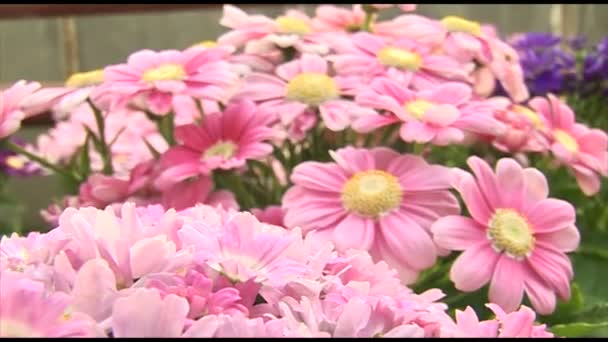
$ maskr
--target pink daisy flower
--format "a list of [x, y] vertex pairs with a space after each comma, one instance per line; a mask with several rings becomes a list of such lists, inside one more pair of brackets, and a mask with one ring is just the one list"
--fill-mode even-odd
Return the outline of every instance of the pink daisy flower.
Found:
[[399, 271], [403, 281], [409, 284], [416, 279], [418, 272], [433, 265], [436, 259], [437, 252], [430, 235], [430, 225], [440, 217], [460, 212], [458, 202], [449, 191], [449, 170], [441, 166], [427, 164], [422, 158], [412, 155], [401, 155], [387, 148], [375, 148], [370, 150], [347, 147], [331, 153], [334, 163], [305, 162], [296, 167], [291, 176], [294, 186], [288, 190], [283, 199], [283, 207], [286, 211], [284, 222], [288, 228], [300, 227], [306, 232], [312, 232], [334, 242], [338, 250], [346, 250], [350, 248], [369, 250], [375, 261], [383, 260]]
[[504, 158], [498, 161], [495, 174], [486, 162], [477, 157], [470, 157], [467, 162], [476, 177], [463, 171], [454, 186], [462, 197], [472, 217], [444, 216], [434, 223], [431, 229], [438, 246], [451, 250], [464, 250], [451, 267], [450, 277], [457, 289], [467, 292], [476, 291], [489, 282], [489, 299], [508, 311], [514, 311], [522, 301], [525, 292], [536, 311], [542, 314], [549, 314], [555, 310], [556, 295], [567, 301], [570, 296], [570, 281], [573, 276], [572, 264], [565, 253], [575, 250], [579, 244], [580, 236], [575, 224], [575, 209], [567, 202], [547, 197], [549, 192], [547, 182], [543, 174], [532, 168], [523, 169], [512, 159]]
[[578, 184], [584, 193], [589, 196], [599, 192], [601, 185], [600, 176], [608, 177], [608, 135], [600, 129], [590, 129], [583, 125], [575, 122], [575, 114], [568, 106], [550, 93], [547, 98], [536, 97], [529, 102], [530, 106], [543, 116], [547, 123], [546, 137], [550, 143], [550, 149], [560, 162], [565, 163], [574, 174]]
[[266, 142], [273, 137], [273, 132], [269, 125], [274, 117], [259, 108], [251, 101], [244, 100], [230, 103], [223, 113], [217, 112], [205, 116], [199, 125], [192, 124], [176, 127], [175, 134], [178, 145], [173, 147], [163, 154], [160, 162], [164, 170], [157, 182], [158, 187], [162, 189], [167, 186], [197, 175], [207, 175], [211, 170], [218, 169], [226, 170], [243, 167], [248, 159], [259, 159], [271, 154], [273, 147]]
[[349, 9], [331, 5], [321, 5], [316, 8], [316, 16], [312, 20], [312, 24], [315, 30], [320, 32], [343, 31], [355, 31], [359, 30], [363, 23], [365, 18], [365, 12], [360, 4], [355, 4]]
[[40, 88], [40, 84], [36, 82], [27, 83], [27, 82], [24, 80], [17, 82], [8, 88], [0, 91], [0, 140], [12, 134], [20, 128], [22, 120], [28, 116], [28, 114], [22, 104], [33, 93]]
[[277, 113], [284, 125], [289, 125], [304, 113], [311, 110], [318, 110], [324, 124], [331, 130], [340, 131], [346, 128], [354, 118], [364, 115], [369, 115], [374, 111], [357, 106], [351, 101], [346, 100], [341, 97], [349, 86], [345, 79], [331, 76], [328, 63], [324, 58], [316, 55], [304, 54], [301, 58], [278, 66], [275, 72], [277, 76], [255, 73], [246, 78], [238, 97], [263, 102], [263, 106], [271, 109]]
[[363, 31], [352, 36], [352, 42], [357, 47], [356, 51], [327, 56], [329, 60], [333, 62], [337, 73], [341, 76], [355, 76], [360, 78], [359, 85], [365, 85], [371, 78], [379, 76], [387, 76], [407, 85], [408, 84], [420, 89], [432, 86], [449, 79], [463, 81], [468, 81], [468, 73], [459, 62], [447, 56], [432, 54], [428, 47], [409, 39], [400, 39], [389, 43], [387, 39]]
[[70, 303], [70, 297], [62, 292], [47, 293], [43, 283], [28, 279], [20, 273], [4, 270], [0, 279], [0, 337], [99, 337], [103, 334], [95, 328], [95, 323], [91, 318], [79, 313], [71, 313], [68, 307]]
[[224, 60], [228, 54], [227, 50], [219, 49], [190, 49], [185, 51], [169, 50], [158, 52], [147, 50], [143, 50], [130, 55], [126, 64], [110, 66], [104, 69], [104, 83], [96, 89], [95, 94], [111, 94], [116, 96], [113, 106], [121, 106], [133, 100], [143, 102], [144, 107], [149, 109], [157, 114], [165, 114], [171, 110], [173, 95], [187, 95], [222, 102], [226, 100], [230, 90], [237, 82], [237, 76], [230, 71], [229, 64]]
[[427, 90], [415, 92], [396, 81], [385, 78], [376, 78], [369, 87], [360, 91], [355, 100], [362, 105], [384, 110], [393, 115], [389, 116], [378, 115], [362, 117], [353, 124], [353, 128], [360, 132], [368, 132], [385, 125], [401, 122], [400, 137], [407, 142], [427, 143], [431, 142], [437, 145], [446, 145], [463, 142], [466, 132], [479, 134], [500, 135], [504, 130], [504, 125], [493, 118], [491, 111], [483, 111], [481, 107], [467, 108], [472, 98], [472, 92], [470, 87], [461, 83], [447, 82]]

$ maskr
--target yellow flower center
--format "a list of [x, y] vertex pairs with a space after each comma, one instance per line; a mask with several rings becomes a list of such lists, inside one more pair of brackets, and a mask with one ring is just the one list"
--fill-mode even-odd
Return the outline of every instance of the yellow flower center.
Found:
[[414, 71], [418, 70], [422, 64], [422, 58], [419, 54], [406, 50], [394, 47], [386, 47], [377, 52], [377, 57], [381, 63], [387, 66], [395, 67], [409, 70]]
[[298, 18], [283, 16], [279, 16], [275, 21], [283, 33], [288, 33], [292, 34], [303, 35], [307, 34], [311, 32], [311, 27], [303, 20]]
[[218, 43], [212, 40], [206, 40], [204, 41], [203, 41], [193, 45], [192, 47], [193, 47], [212, 48], [217, 46], [218, 44]]
[[68, 87], [79, 88], [96, 85], [102, 83], [104, 76], [104, 71], [101, 69], [80, 73], [76, 73], [70, 76], [67, 80], [65, 84]]
[[163, 81], [168, 80], [174, 80], [178, 81], [183, 80], [186, 76], [186, 72], [183, 66], [178, 64], [165, 64], [158, 67], [149, 70], [144, 73], [142, 79], [147, 82]]
[[348, 211], [354, 212], [362, 216], [372, 218], [377, 218], [382, 215], [399, 206], [402, 200], [403, 191], [396, 177], [384, 171], [378, 170], [370, 170], [356, 173], [346, 182], [343, 188], [341, 197], [343, 205]]
[[480, 23], [473, 21], [467, 20], [463, 18], [455, 16], [446, 16], [441, 21], [442, 25], [450, 32], [463, 32], [478, 36], [482, 34]]
[[10, 156], [5, 159], [5, 164], [10, 167], [10, 168], [19, 170], [24, 168], [25, 166], [25, 161], [21, 158], [18, 156]]
[[574, 153], [578, 151], [579, 147], [579, 146], [576, 140], [573, 136], [566, 132], [562, 130], [557, 130], [552, 133], [555, 139], [555, 140], [566, 148], [569, 152]]
[[418, 99], [413, 101], [412, 101], [405, 104], [405, 109], [415, 117], [415, 118], [419, 120], [423, 120], [424, 119], [424, 115], [427, 110], [434, 106], [435, 105], [431, 102], [424, 100]]
[[340, 94], [337, 84], [332, 78], [324, 74], [318, 73], [302, 73], [292, 79], [288, 84], [286, 98], [290, 100], [301, 102], [312, 106], [316, 106], [326, 101], [333, 99], [338, 98]]
[[513, 107], [513, 111], [523, 116], [529, 120], [534, 126], [535, 128], [540, 129], [544, 128], [544, 124], [539, 115], [539, 114], [534, 111], [533, 111], [527, 107], [519, 105], [514, 105]]
[[490, 220], [489, 225], [488, 236], [493, 243], [494, 248], [500, 251], [504, 251], [509, 255], [519, 260], [529, 256], [534, 247], [535, 241], [531, 228], [525, 217], [511, 209], [497, 209]]
[[220, 141], [215, 144], [207, 149], [204, 153], [202, 159], [204, 160], [208, 159], [212, 157], [220, 156], [224, 159], [228, 159], [234, 156], [237, 149], [237, 145], [230, 141]]

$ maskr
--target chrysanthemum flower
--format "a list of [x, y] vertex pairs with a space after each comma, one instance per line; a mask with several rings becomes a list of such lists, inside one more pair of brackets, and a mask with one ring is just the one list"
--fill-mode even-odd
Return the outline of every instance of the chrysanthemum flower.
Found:
[[436, 248], [431, 238], [429, 229], [432, 223], [440, 217], [460, 212], [458, 202], [449, 191], [449, 170], [441, 166], [427, 164], [422, 158], [412, 155], [401, 155], [387, 148], [376, 148], [369, 150], [347, 147], [331, 153], [334, 163], [305, 162], [296, 167], [291, 177], [294, 186], [288, 190], [283, 199], [283, 207], [286, 211], [285, 222], [287, 227], [300, 227], [306, 232], [314, 232], [334, 242], [339, 250], [346, 250], [350, 248], [369, 250], [375, 261], [383, 260], [399, 271], [403, 281], [410, 283], [416, 279], [418, 272], [433, 265], [436, 259]]
[[143, 99], [144, 107], [159, 115], [167, 114], [171, 109], [173, 95], [188, 95], [200, 98], [223, 102], [227, 100], [230, 90], [238, 80], [237, 76], [231, 71], [228, 63], [224, 60], [227, 55], [226, 51], [222, 49], [190, 49], [185, 51], [169, 50], [158, 52], [147, 50], [143, 50], [130, 55], [126, 64], [109, 66], [104, 69], [104, 83], [97, 88], [94, 93], [99, 96], [103, 94], [113, 94], [116, 98], [112, 106], [120, 106], [135, 100]]
[[270, 108], [278, 114], [283, 124], [288, 125], [308, 110], [318, 110], [324, 124], [331, 130], [340, 131], [346, 128], [355, 117], [373, 114], [372, 110], [360, 107], [351, 101], [346, 100], [341, 97], [349, 86], [347, 80], [337, 77], [331, 76], [328, 63], [324, 58], [316, 55], [305, 54], [300, 58], [277, 67], [276, 72], [277, 76], [255, 73], [246, 78], [243, 87], [237, 96], [243, 98], [261, 102], [265, 108]]
[[577, 249], [580, 238], [578, 230], [575, 225], [575, 211], [570, 203], [548, 197], [548, 186], [544, 175], [535, 169], [529, 168], [524, 169], [512, 159], [505, 158], [498, 161], [495, 174], [486, 162], [477, 157], [469, 157], [468, 163], [476, 178], [464, 171], [455, 182], [455, 187], [461, 195], [472, 217], [444, 216], [434, 223], [431, 229], [438, 246], [452, 250], [465, 250], [454, 262], [449, 275], [458, 290], [469, 292], [476, 291], [489, 282], [489, 299], [509, 312], [515, 310], [521, 303], [525, 292], [538, 313], [545, 314], [553, 313], [556, 303], [556, 294], [566, 301], [570, 296], [570, 281], [573, 276], [572, 264], [565, 253]]
[[158, 182], [160, 188], [165, 188], [164, 184], [172, 184], [194, 176], [209, 174], [210, 170], [219, 169], [227, 170], [244, 166], [248, 159], [258, 159], [269, 155], [272, 151], [272, 146], [265, 142], [273, 138], [273, 132], [270, 126], [273, 116], [260, 109], [251, 101], [244, 100], [230, 103], [223, 113], [213, 113], [205, 116], [199, 125], [193, 124], [176, 127], [175, 134], [178, 145], [168, 150], [161, 158], [161, 164], [164, 170]]
[[544, 133], [549, 141], [551, 150], [559, 161], [567, 165], [574, 174], [578, 184], [584, 193], [589, 196], [599, 192], [601, 185], [600, 175], [608, 178], [608, 135], [600, 129], [590, 129], [583, 125], [575, 122], [575, 115], [569, 107], [553, 95], [549, 94], [548, 99], [539, 97], [530, 100], [529, 105], [542, 115], [547, 122], [548, 128]]
[[396, 81], [386, 78], [376, 78], [369, 88], [362, 88], [361, 92], [357, 95], [356, 100], [360, 104], [388, 111], [392, 116], [383, 116], [379, 115], [362, 117], [353, 124], [354, 129], [361, 132], [368, 132], [384, 125], [401, 122], [400, 137], [407, 142], [427, 143], [431, 142], [437, 145], [445, 145], [462, 142], [467, 132], [494, 136], [501, 134], [504, 130], [504, 125], [493, 118], [491, 111], [473, 110], [466, 108], [472, 97], [471, 88], [465, 84], [453, 82], [448, 82], [426, 90], [415, 92]]
[[364, 32], [352, 35], [352, 43], [357, 47], [356, 51], [335, 54], [327, 57], [330, 61], [334, 62], [334, 66], [338, 75], [343, 76], [358, 77], [360, 85], [364, 85], [373, 78], [380, 76], [387, 76], [407, 85], [408, 84], [420, 89], [435, 85], [447, 79], [462, 81], [468, 81], [468, 73], [460, 63], [445, 55], [432, 54], [428, 47], [420, 44], [413, 40], [402, 39], [391, 42], [379, 36]]
[[45, 290], [44, 284], [27, 278], [19, 273], [2, 269], [2, 275], [0, 279], [0, 337], [98, 337], [102, 334], [95, 328], [95, 322], [85, 315], [78, 313], [71, 313], [69, 307], [70, 297], [64, 293], [59, 292], [49, 293]]
[[27, 115], [26, 110], [21, 104], [33, 93], [40, 88], [40, 84], [36, 82], [27, 82], [23, 80], [18, 82], [17, 82], [7, 89], [0, 89], [0, 139], [4, 138], [12, 134], [20, 128], [21, 122]]

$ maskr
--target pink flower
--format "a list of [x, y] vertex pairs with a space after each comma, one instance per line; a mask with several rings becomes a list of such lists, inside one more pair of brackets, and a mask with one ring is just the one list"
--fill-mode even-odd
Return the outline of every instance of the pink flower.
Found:
[[316, 8], [316, 17], [312, 19], [312, 24], [315, 30], [323, 32], [328, 31], [349, 31], [358, 30], [364, 22], [365, 14], [360, 4], [354, 4], [351, 9], [347, 9], [331, 5], [321, 5]]
[[431, 89], [415, 92], [393, 80], [385, 78], [378, 78], [373, 81], [370, 87], [361, 91], [356, 97], [356, 101], [363, 105], [385, 110], [394, 116], [369, 116], [358, 119], [353, 125], [354, 129], [361, 132], [368, 132], [376, 128], [396, 122], [403, 122], [400, 131], [401, 138], [407, 142], [427, 143], [431, 142], [437, 145], [445, 145], [463, 142], [466, 132], [481, 134], [498, 135], [504, 131], [504, 125], [493, 118], [491, 112], [482, 110], [478, 107], [473, 109], [466, 106], [470, 104], [472, 93], [470, 87], [462, 83], [448, 82], [437, 86]]
[[432, 54], [428, 47], [410, 39], [400, 39], [390, 43], [382, 37], [363, 32], [352, 35], [352, 40], [358, 51], [349, 52], [328, 56], [329, 60], [333, 62], [337, 73], [341, 76], [349, 76], [359, 78], [359, 85], [364, 85], [375, 76], [386, 76], [394, 79], [405, 85], [411, 85], [419, 89], [432, 86], [449, 79], [463, 81], [468, 81], [468, 73], [459, 62], [447, 56]]
[[472, 217], [444, 216], [434, 223], [431, 229], [438, 246], [452, 250], [465, 250], [454, 262], [449, 275], [458, 290], [469, 292], [476, 291], [489, 282], [489, 299], [509, 311], [514, 311], [522, 301], [525, 292], [536, 310], [542, 314], [550, 314], [555, 308], [557, 295], [567, 301], [570, 296], [570, 281], [573, 276], [572, 266], [565, 252], [576, 250], [580, 239], [579, 233], [575, 225], [575, 209], [566, 201], [549, 198], [547, 181], [542, 173], [532, 168], [523, 169], [512, 159], [504, 158], [498, 161], [495, 175], [487, 163], [478, 157], [469, 157], [468, 164], [477, 179], [464, 171], [453, 184], [462, 197]]
[[250, 210], [253, 215], [261, 222], [278, 226], [284, 226], [283, 222], [284, 212], [281, 206], [276, 205], [272, 205], [267, 207], [263, 209], [254, 208]]
[[341, 251], [351, 248], [369, 250], [375, 261], [383, 260], [399, 271], [404, 283], [411, 283], [416, 279], [418, 272], [433, 265], [436, 259], [436, 249], [430, 235], [430, 225], [440, 217], [460, 212], [457, 201], [447, 190], [449, 186], [449, 170], [441, 166], [427, 164], [422, 158], [412, 155], [401, 155], [387, 148], [376, 148], [369, 150], [347, 147], [331, 153], [334, 163], [305, 162], [296, 167], [291, 176], [294, 186], [288, 190], [283, 199], [283, 207], [286, 211], [285, 223], [288, 228], [300, 227], [306, 232], [313, 232], [333, 241]]
[[279, 77], [263, 74], [255, 73], [246, 78], [238, 97], [263, 102], [262, 106], [272, 109], [279, 116], [282, 123], [287, 126], [292, 124], [297, 118], [309, 110], [317, 110], [327, 128], [333, 131], [345, 130], [354, 118], [364, 115], [370, 115], [373, 111], [358, 106], [352, 102], [341, 98], [348, 86], [348, 80], [330, 76], [328, 63], [325, 59], [319, 56], [308, 54], [304, 54], [301, 58], [278, 66], [275, 74]]
[[441, 330], [441, 337], [466, 337], [475, 338], [473, 337], [482, 338], [494, 338], [498, 336], [499, 322], [495, 320], [488, 320], [480, 322], [475, 312], [471, 307], [468, 306], [464, 311], [457, 310], [455, 311], [456, 323], [452, 326], [444, 326]]
[[[489, 65], [490, 70], [495, 78], [502, 86], [509, 96], [516, 102], [522, 102], [528, 99], [530, 95], [524, 81], [524, 77], [523, 70], [519, 62], [519, 58], [517, 53], [512, 47], [496, 38], [488, 40], [492, 54], [492, 60]], [[478, 94], [482, 96], [490, 94]]]
[[167, 186], [162, 188], [162, 206], [167, 209], [173, 208], [177, 210], [182, 210], [193, 206], [199, 203], [203, 203], [215, 206], [221, 206], [227, 209], [229, 208], [238, 209], [239, 206], [233, 193], [226, 190], [213, 191], [213, 182], [211, 178], [206, 176], [196, 176]]
[[197, 175], [207, 175], [211, 170], [218, 169], [226, 170], [243, 167], [248, 159], [261, 159], [272, 152], [272, 146], [265, 142], [272, 138], [273, 133], [269, 126], [273, 117], [266, 112], [256, 107], [253, 102], [244, 100], [231, 103], [223, 113], [213, 113], [205, 116], [200, 125], [192, 124], [176, 127], [175, 136], [179, 144], [169, 150], [160, 158], [164, 171], [157, 183], [162, 189], [168, 184], [173, 184]]
[[26, 109], [21, 104], [33, 93], [40, 88], [40, 84], [36, 82], [27, 83], [27, 82], [23, 80], [13, 84], [11, 87], [0, 91], [0, 139], [7, 137], [12, 134], [20, 128], [21, 121], [28, 116]]
[[6, 270], [3, 270], [0, 279], [0, 337], [98, 337], [102, 334], [95, 328], [95, 322], [85, 315], [78, 313], [71, 313], [68, 307], [70, 300], [69, 296], [60, 292], [50, 293], [46, 292], [44, 284], [27, 278], [19, 273]]
[[265, 322], [262, 318], [255, 318], [251, 319], [241, 314], [233, 315], [208, 315], [198, 320], [192, 324], [183, 335], [185, 337], [201, 337], [205, 338], [214, 337], [224, 338], [229, 337], [257, 338], [272, 337], [283, 337], [279, 334], [280, 330], [281, 322], [277, 321], [269, 321]]
[[110, 66], [104, 69], [105, 82], [96, 90], [95, 94], [112, 94], [116, 96], [115, 106], [120, 106], [134, 100], [143, 100], [145, 107], [157, 114], [163, 115], [171, 110], [173, 95], [189, 95], [194, 97], [219, 101], [226, 101], [230, 89], [237, 81], [237, 76], [230, 71], [228, 63], [224, 60], [228, 53], [222, 49], [190, 49], [185, 51], [169, 50], [158, 52], [143, 50], [130, 55], [126, 64]]
[[591, 196], [599, 191], [601, 186], [600, 176], [608, 177], [608, 135], [600, 129], [590, 129], [583, 125], [575, 122], [575, 115], [569, 107], [553, 95], [549, 94], [548, 99], [539, 97], [530, 100], [529, 105], [544, 117], [548, 125], [545, 135], [549, 142], [552, 153], [573, 172], [577, 180], [578, 185], [587, 196]]

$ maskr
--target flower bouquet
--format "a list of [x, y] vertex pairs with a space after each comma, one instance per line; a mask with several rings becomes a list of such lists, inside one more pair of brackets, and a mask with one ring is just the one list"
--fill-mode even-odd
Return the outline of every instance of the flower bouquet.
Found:
[[[402, 13], [388, 21], [379, 18], [390, 5], [346, 6], [319, 5], [312, 17], [293, 9], [274, 19], [226, 5], [220, 23], [229, 30], [218, 38], [180, 50], [134, 52], [125, 63], [71, 76], [63, 87], [43, 87], [37, 82], [20, 81], [0, 93], [0, 165], [14, 176], [38, 172], [59, 176], [70, 195], [54, 198], [41, 213], [49, 225], [30, 232], [7, 234], [0, 240], [0, 336], [195, 337], [544, 337], [605, 335], [608, 327], [608, 297], [600, 270], [608, 265], [608, 195], [601, 183], [608, 174], [607, 114], [598, 104], [606, 90], [606, 42], [591, 50], [575, 49], [573, 58], [556, 46], [562, 38], [530, 34], [504, 40], [492, 26], [452, 16], [437, 20], [415, 14], [415, 4], [396, 5]], [[24, 118], [49, 110], [57, 123], [31, 145], [12, 137]]]

